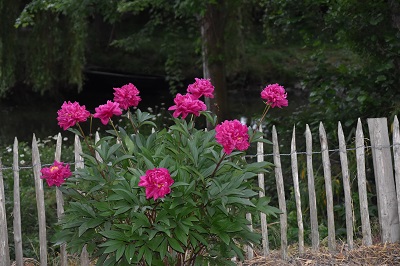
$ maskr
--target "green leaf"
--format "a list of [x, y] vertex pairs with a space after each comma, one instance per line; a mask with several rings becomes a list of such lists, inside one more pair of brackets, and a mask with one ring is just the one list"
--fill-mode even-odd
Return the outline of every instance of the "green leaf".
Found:
[[112, 239], [124, 241], [128, 241], [127, 237], [122, 233], [118, 231], [108, 230], [104, 230], [106, 231], [100, 231], [99, 233], [105, 237], [109, 239]]
[[166, 238], [164, 238], [164, 240], [162, 242], [159, 246], [157, 250], [160, 254], [160, 258], [163, 259], [164, 259], [165, 256], [168, 250], [168, 242]]
[[[178, 226], [178, 227], [175, 228], [174, 233], [175, 237], [186, 246], [187, 244], [188, 236], [184, 231], [184, 230], [180, 229], [182, 228]], [[179, 225], [179, 223], [177, 224]]]
[[83, 233], [84, 233], [89, 229], [93, 228], [99, 225], [104, 222], [104, 220], [100, 218], [94, 218], [96, 219], [91, 219], [88, 221], [83, 223], [79, 228], [78, 232], [78, 236], [81, 237]]
[[255, 207], [255, 206], [250, 200], [246, 198], [232, 197], [228, 197], [228, 202], [226, 203], [230, 204], [237, 203], [244, 205], [251, 206], [251, 207]]
[[127, 245], [125, 249], [125, 257], [128, 262], [128, 263], [132, 263], [131, 262], [134, 257], [136, 248], [134, 244], [131, 243]]
[[158, 235], [160, 236], [157, 236], [152, 239], [149, 238], [148, 246], [151, 250], [156, 251], [157, 251], [157, 250], [159, 246], [163, 241], [165, 238], [165, 237]]
[[70, 206], [74, 209], [84, 214], [82, 215], [85, 216], [90, 216], [94, 218], [96, 218], [96, 215], [92, 208], [92, 207], [88, 206], [90, 205], [80, 203], [78, 202], [70, 202]]
[[144, 256], [146, 261], [148, 265], [152, 265], [153, 254], [150, 249], [148, 249], [145, 245], [144, 248], [145, 246]]
[[200, 242], [207, 247], [208, 247], [208, 243], [206, 239], [201, 235], [195, 232], [191, 232], [192, 235]]
[[126, 212], [132, 208], [131, 206], [124, 206], [119, 208], [118, 208], [114, 215], [115, 216], [117, 216], [118, 215]]
[[181, 246], [178, 241], [173, 238], [168, 238], [168, 242], [171, 247], [176, 251], [182, 253], [184, 253], [184, 251], [182, 247]]
[[110, 148], [107, 153], [106, 158], [106, 160], [108, 160], [112, 154], [113, 155], [122, 145], [123, 144], [118, 143], [116, 144], [115, 144], [112, 146]]
[[126, 248], [126, 247], [125, 243], [124, 245], [121, 245], [116, 251], [116, 256], [115, 254], [116, 258], [116, 261], [120, 260], [120, 259], [124, 253]]
[[125, 160], [132, 159], [136, 158], [135, 157], [130, 155], [121, 155], [123, 156], [119, 156], [116, 160], [112, 161], [112, 165], [114, 166], [121, 162]]
[[124, 242], [120, 242], [114, 245], [108, 246], [104, 251], [104, 253], [111, 253], [119, 249], [119, 248], [123, 248], [121, 247], [125, 248], [125, 244]]

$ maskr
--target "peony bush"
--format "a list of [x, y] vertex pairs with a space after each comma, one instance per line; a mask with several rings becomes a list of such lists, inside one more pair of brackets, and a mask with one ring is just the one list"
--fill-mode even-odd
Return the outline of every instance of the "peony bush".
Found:
[[[260, 243], [261, 235], [249, 229], [246, 212], [258, 216], [261, 211], [268, 215], [275, 215], [280, 211], [269, 205], [269, 197], [259, 198], [259, 191], [263, 189], [257, 186], [257, 173], [270, 171], [270, 162], [247, 162], [245, 158], [246, 151], [252, 143], [269, 141], [263, 139], [261, 133], [241, 124], [238, 120], [227, 121], [217, 124], [217, 117], [208, 110], [201, 97], [213, 97], [214, 88], [209, 79], [197, 79], [189, 86], [185, 95], [178, 94], [169, 110], [173, 111], [173, 123], [170, 127], [157, 129], [152, 120], [154, 116], [136, 108], [141, 100], [138, 89], [132, 83], [115, 89], [114, 99], [96, 108], [93, 115], [78, 103], [65, 102], [58, 112], [58, 123], [61, 128], [71, 130], [80, 136], [89, 148], [89, 152], [82, 154], [86, 167], [76, 170], [70, 178], [69, 166], [59, 162], [41, 172], [48, 184], [58, 186], [65, 196], [65, 213], [54, 238], [56, 244], [66, 243], [69, 251], [79, 253], [85, 245], [91, 257], [100, 265], [230, 265], [232, 256], [244, 259], [244, 245]], [[269, 108], [287, 106], [286, 93], [282, 86], [275, 84], [266, 87], [260, 94], [265, 101], [265, 110], [260, 121], [264, 118]], [[79, 124], [95, 117], [109, 127], [103, 136], [95, 145]], [[131, 130], [116, 126], [111, 119], [117, 115], [129, 121]], [[205, 117], [216, 129], [210, 130], [196, 128], [196, 120]]]

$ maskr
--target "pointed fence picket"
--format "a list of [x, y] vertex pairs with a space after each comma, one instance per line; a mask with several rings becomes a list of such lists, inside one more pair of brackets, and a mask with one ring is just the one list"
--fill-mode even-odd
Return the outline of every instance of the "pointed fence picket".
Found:
[[[64, 202], [62, 193], [58, 187], [56, 187], [56, 195], [57, 213], [57, 217], [59, 221], [60, 221], [64, 213]], [[56, 148], [55, 155], [55, 160], [59, 162], [61, 162], [61, 156], [62, 138], [60, 132], [57, 136]], [[60, 266], [67, 266], [67, 256], [66, 245], [65, 243], [60, 246]]]
[[35, 135], [33, 135], [32, 146], [32, 161], [35, 184], [36, 199], [38, 214], [39, 232], [40, 254], [40, 266], [47, 266], [47, 245], [46, 224], [45, 208], [44, 197], [43, 181], [40, 177], [41, 173], [40, 174], [41, 166], [40, 155], [37, 142]]
[[298, 227], [298, 242], [299, 252], [300, 254], [304, 253], [304, 230], [302, 212], [301, 202], [300, 191], [298, 175], [298, 166], [297, 153], [295, 135], [295, 127], [293, 127], [293, 131], [291, 145], [291, 165], [294, 190], [296, 206], [297, 221]]
[[318, 223], [317, 212], [316, 197], [314, 179], [314, 174], [312, 158], [312, 137], [310, 129], [308, 123], [306, 126], [306, 144], [307, 166], [308, 189], [309, 199], [310, 218], [311, 226], [311, 233], [312, 249], [316, 251], [319, 249], [319, 238]]
[[275, 126], [274, 125], [272, 130], [273, 150], [274, 155], [273, 159], [275, 167], [275, 174], [278, 197], [279, 208], [282, 213], [280, 215], [280, 222], [281, 244], [282, 258], [286, 260], [287, 258], [287, 251], [288, 247], [287, 242], [287, 213], [284, 186], [280, 156], [279, 151], [279, 146], [277, 134]]
[[341, 124], [339, 121], [338, 126], [339, 153], [341, 163], [342, 173], [343, 185], [345, 201], [346, 225], [347, 242], [349, 249], [353, 249], [353, 218], [351, 193], [350, 180], [350, 175], [349, 171], [347, 154], [344, 134], [342, 128]]
[[19, 180], [20, 182], [19, 173], [19, 162], [18, 141], [15, 137], [13, 148], [13, 167], [14, 189], [13, 193], [14, 205], [13, 211], [14, 217], [13, 223], [14, 235], [15, 254], [16, 266], [23, 266], [23, 254], [22, 241], [21, 222], [20, 199], [20, 191]]
[[[261, 230], [262, 236], [262, 245], [263, 255], [266, 257], [269, 253], [268, 232], [266, 216], [266, 214], [261, 212], [260, 215]], [[257, 162], [261, 162], [264, 161], [264, 149], [263, 142], [258, 142], [257, 145]], [[265, 188], [265, 186], [264, 173], [260, 172], [258, 175], [258, 184], [260, 188]], [[265, 194], [264, 190], [260, 190], [259, 193], [259, 197], [261, 198], [265, 196]], [[262, 133], [262, 126], [260, 125], [258, 130]]]
[[[355, 230], [354, 225], [354, 208], [351, 197], [352, 193], [350, 184], [351, 180], [349, 168], [349, 150], [355, 151], [355, 159], [357, 166], [356, 177], [360, 208], [362, 244], [367, 246], [372, 245], [371, 226], [369, 216], [367, 195], [366, 158], [371, 152], [366, 153], [367, 149], [372, 151], [373, 157], [375, 178], [380, 192], [378, 196], [379, 222], [382, 242], [390, 242], [400, 238], [399, 232], [400, 208], [400, 135], [398, 118], [394, 117], [392, 131], [393, 135], [392, 146], [388, 141], [388, 127], [386, 119], [372, 119], [368, 121], [371, 144], [367, 146], [360, 118], [357, 124], [354, 147], [347, 148], [341, 123], [338, 123], [338, 149], [329, 150], [325, 129], [321, 122], [319, 126], [320, 151], [313, 151], [313, 139], [310, 127], [306, 124], [305, 137], [305, 144], [306, 150], [302, 152], [297, 151], [296, 142], [296, 130], [294, 126], [290, 146], [290, 154], [281, 154], [278, 135], [274, 126], [272, 130], [272, 154], [265, 154], [263, 150], [266, 146], [261, 142], [257, 144], [257, 161], [263, 161], [267, 156], [271, 156], [275, 166], [273, 173], [275, 177], [279, 208], [282, 213], [279, 218], [280, 230], [280, 243], [282, 258], [288, 259], [287, 218], [287, 209], [285, 196], [289, 190], [293, 191], [295, 203], [298, 231], [298, 247], [299, 253], [303, 253], [305, 248], [305, 237], [311, 239], [311, 246], [313, 250], [318, 250], [320, 245], [319, 225], [316, 201], [326, 200], [326, 208], [328, 235], [327, 242], [330, 251], [334, 253], [336, 249], [336, 242], [333, 203], [331, 163], [333, 153], [338, 153], [340, 158], [341, 177], [343, 185], [347, 239], [348, 248], [352, 250]], [[12, 169], [14, 181], [14, 218], [13, 227], [16, 265], [22, 265], [22, 237], [19, 194], [19, 179], [18, 142], [15, 138], [13, 149], [13, 167], [5, 167], [0, 163], [0, 258], [0, 266], [10, 265], [8, 231], [5, 208], [5, 200], [3, 174], [3, 169]], [[40, 250], [40, 265], [47, 265], [47, 254], [46, 221], [43, 192], [43, 181], [40, 177], [41, 166], [39, 149], [34, 135], [32, 145], [32, 169], [35, 182], [36, 197], [38, 212]], [[313, 157], [321, 159], [324, 178], [325, 194], [323, 199], [316, 197], [314, 169], [319, 169], [320, 165], [314, 165]], [[266, 214], [260, 214], [260, 222], [251, 226], [256, 230], [255, 226], [261, 226], [262, 242], [262, 255], [268, 256], [270, 247], [268, 235], [269, 231]], [[81, 143], [77, 135], [74, 144], [75, 152], [75, 169], [84, 168]], [[62, 193], [56, 188], [57, 216], [60, 220], [64, 212]], [[302, 202], [300, 188], [301, 182], [306, 182], [308, 191], [308, 202]], [[55, 155], [55, 160], [61, 161], [61, 134], [58, 134]], [[85, 247], [82, 251], [80, 265], [88, 266], [90, 261]], [[67, 253], [64, 245], [60, 251], [60, 265], [67, 265]], [[304, 219], [310, 220], [310, 235], [305, 236]], [[261, 172], [258, 176], [259, 186], [265, 188], [264, 179], [265, 175]], [[305, 156], [305, 166], [299, 169], [298, 159], [299, 155]], [[247, 258], [251, 259], [254, 254], [254, 246], [248, 246]], [[299, 171], [305, 172], [306, 181], [299, 180]], [[289, 160], [280, 161], [283, 156], [289, 156], [290, 165], [283, 164]], [[259, 196], [264, 198], [265, 192], [261, 189]], [[248, 216], [249, 221], [254, 221], [254, 217]], [[292, 171], [282, 171], [290, 167]], [[95, 142], [100, 139], [97, 133]], [[303, 212], [302, 205], [308, 211]], [[286, 182], [292, 180], [291, 185]]]
[[5, 203], [6, 199], [4, 189], [3, 173], [1, 172], [2, 166], [1, 157], [0, 159], [0, 258], [4, 258], [0, 261], [0, 266], [6, 266], [10, 265], [9, 245], [8, 244], [8, 232], [6, 216], [6, 210]]

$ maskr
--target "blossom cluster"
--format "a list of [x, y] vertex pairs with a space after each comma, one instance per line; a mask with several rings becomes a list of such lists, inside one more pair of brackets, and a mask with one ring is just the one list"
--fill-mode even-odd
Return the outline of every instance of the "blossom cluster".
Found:
[[[176, 118], [181, 115], [183, 120], [190, 114], [198, 117], [202, 111], [206, 111], [207, 108], [204, 102], [199, 99], [203, 96], [209, 98], [214, 98], [214, 88], [209, 79], [202, 79], [196, 78], [194, 83], [189, 85], [187, 89], [187, 93], [183, 95], [178, 93], [174, 100], [175, 105], [171, 106], [168, 110], [174, 111], [172, 116]], [[95, 108], [94, 118], [99, 118], [104, 125], [108, 124], [112, 116], [118, 116], [122, 114], [122, 110], [129, 110], [130, 107], [136, 107], [141, 100], [138, 89], [130, 83], [119, 88], [114, 88], [114, 101], [109, 101], [105, 104]], [[233, 150], [246, 151], [250, 145], [248, 127], [236, 120], [226, 120], [215, 127], [215, 139], [223, 148], [225, 154], [231, 154]], [[167, 168], [155, 168], [146, 171], [145, 175], [141, 176], [138, 185], [145, 188], [146, 198], [156, 200], [164, 197], [171, 192], [171, 186], [174, 182]], [[60, 126], [65, 130], [79, 123], [87, 120], [91, 115], [85, 106], [81, 106], [76, 102], [64, 102], [59, 111], [57, 119]], [[266, 111], [270, 108], [288, 106], [287, 95], [284, 88], [278, 84], [272, 84], [265, 87], [261, 93], [261, 98], [266, 101]], [[42, 178], [46, 180], [49, 186], [55, 185], [60, 186], [71, 174], [68, 165], [55, 161], [51, 167], [42, 169]]]
[[271, 84], [267, 86], [266, 86], [261, 93], [261, 98], [267, 101], [265, 103], [271, 106], [271, 108], [277, 107], [279, 108], [283, 107], [288, 106], [287, 94], [285, 91], [284, 87], [278, 84]]
[[[130, 83], [125, 85], [120, 88], [114, 88], [114, 101], [107, 101], [107, 103], [95, 108], [95, 112], [93, 117], [101, 119], [102, 124], [107, 125], [111, 117], [115, 115], [118, 116], [122, 114], [122, 109], [126, 110], [130, 107], [137, 107], [141, 99], [139, 95], [139, 90], [132, 84]], [[82, 106], [75, 102], [71, 103], [70, 101], [64, 102], [61, 108], [58, 112], [58, 125], [65, 130], [76, 125], [77, 123], [86, 121], [91, 115], [84, 105]]]
[[72, 174], [69, 167], [69, 164], [65, 164], [61, 162], [55, 161], [54, 161], [53, 165], [49, 166], [51, 167], [43, 168], [41, 170], [41, 178], [46, 180], [46, 181], [49, 187], [54, 185], [58, 187], [64, 183], [66, 179], [73, 175]]
[[186, 115], [192, 114], [199, 117], [201, 111], [205, 111], [207, 108], [204, 102], [198, 99], [203, 96], [209, 98], [213, 98], [214, 87], [208, 79], [201, 79], [195, 78], [195, 83], [189, 85], [187, 89], [187, 93], [182, 96], [179, 92], [174, 100], [175, 105], [170, 107], [168, 110], [174, 110], [173, 116], [176, 118], [181, 115], [184, 120], [188, 116]]
[[146, 187], [146, 199], [153, 198], [156, 200], [163, 197], [171, 192], [171, 188], [170, 187], [174, 182], [169, 173], [168, 169], [164, 168], [157, 168], [153, 169], [147, 170], [145, 175], [140, 177], [140, 182], [139, 180], [138, 186]]
[[222, 145], [226, 154], [230, 154], [235, 149], [242, 151], [247, 150], [249, 146], [249, 139], [248, 130], [247, 126], [242, 124], [238, 120], [234, 119], [236, 120], [230, 121], [226, 120], [215, 128], [216, 132], [216, 141]]

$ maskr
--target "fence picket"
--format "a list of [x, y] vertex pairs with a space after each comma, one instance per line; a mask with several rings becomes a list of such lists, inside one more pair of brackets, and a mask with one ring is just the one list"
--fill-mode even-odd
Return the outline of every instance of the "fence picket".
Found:
[[13, 198], [14, 202], [13, 215], [14, 216], [13, 223], [14, 236], [15, 254], [15, 260], [17, 266], [23, 266], [23, 253], [22, 244], [21, 221], [20, 198], [20, 189], [19, 162], [18, 141], [15, 137], [13, 148], [13, 171], [14, 185]]
[[[247, 255], [247, 259], [249, 260], [252, 260], [254, 257], [254, 252], [252, 243], [250, 244], [248, 244], [246, 248], [247, 252], [246, 251]], [[249, 221], [249, 225], [248, 226], [251, 232], [252, 230], [253, 232], [252, 217], [251, 213], [247, 213], [246, 215], [246, 219]]]
[[[102, 162], [102, 159], [97, 150], [95, 152], [95, 158], [96, 158], [98, 162]], [[95, 136], [95, 144], [97, 144], [97, 143], [100, 139], [100, 137], [98, 131], [96, 131]], [[101, 146], [100, 144], [98, 148], [99, 148], [100, 150]]]
[[355, 142], [356, 147], [357, 175], [359, 196], [360, 206], [360, 210], [362, 229], [363, 241], [363, 245], [369, 246], [372, 245], [372, 240], [370, 223], [368, 205], [366, 183], [365, 156], [364, 134], [362, 128], [361, 121], [362, 120], [358, 119], [356, 131], [356, 144]]
[[373, 147], [372, 152], [373, 161], [376, 185], [377, 190], [378, 210], [382, 242], [388, 242], [393, 243], [400, 240], [400, 226], [399, 222], [397, 200], [394, 182], [393, 168], [388, 131], [387, 118], [371, 118], [367, 120], [370, 133], [371, 146]]
[[287, 242], [288, 244], [287, 237], [287, 213], [284, 186], [282, 171], [280, 156], [278, 139], [276, 129], [273, 125], [272, 132], [273, 152], [274, 156], [275, 174], [278, 197], [279, 210], [283, 213], [280, 214], [281, 242], [281, 247], [282, 259], [286, 260], [288, 258], [287, 251], [288, 247]]
[[311, 231], [312, 249], [316, 251], [319, 249], [319, 238], [318, 223], [317, 214], [316, 199], [316, 195], [314, 181], [313, 165], [312, 160], [312, 137], [310, 129], [307, 123], [305, 132], [306, 138], [306, 145], [307, 165], [308, 187], [309, 198], [310, 212]]
[[40, 155], [36, 138], [34, 133], [32, 143], [32, 161], [35, 183], [36, 197], [38, 213], [39, 232], [40, 252], [40, 266], [47, 266], [47, 248], [46, 229], [46, 225], [45, 208], [44, 199], [43, 180], [40, 178], [41, 174], [40, 172], [41, 168]]
[[[266, 214], [262, 212], [260, 212], [260, 218], [261, 226], [262, 238], [263, 256], [267, 256], [269, 253], [268, 232]], [[263, 189], [259, 191], [259, 197], [265, 197], [265, 186], [264, 173], [258, 173], [258, 181], [259, 187]], [[258, 142], [257, 145], [257, 162], [263, 162], [264, 160], [264, 149], [263, 142]], [[259, 129], [259, 131], [262, 132], [262, 127], [260, 124]]]
[[[74, 144], [75, 165], [75, 170], [80, 169], [84, 167], [83, 157], [81, 156], [82, 152], [82, 148], [80, 140], [78, 135], [75, 135]], [[83, 266], [88, 266], [89, 264], [89, 256], [87, 251], [86, 244], [82, 249], [82, 251], [80, 257], [80, 265]]]
[[353, 213], [351, 193], [350, 182], [350, 176], [349, 172], [347, 155], [345, 139], [341, 123], [338, 121], [338, 130], [339, 150], [342, 172], [343, 186], [344, 190], [345, 204], [346, 222], [347, 244], [349, 249], [353, 249]]
[[396, 189], [397, 199], [398, 209], [399, 221], [400, 219], [400, 141], [399, 122], [397, 116], [394, 117], [393, 128], [393, 147], [394, 165], [395, 177]]
[[[59, 221], [60, 221], [64, 213], [64, 202], [62, 193], [58, 187], [56, 187], [56, 195], [57, 213], [57, 217]], [[62, 138], [60, 132], [57, 137], [56, 145], [55, 158], [56, 161], [61, 162], [61, 158]], [[67, 264], [67, 256], [66, 245], [64, 242], [60, 247], [60, 265], [62, 266], [66, 266]]]
[[6, 199], [4, 189], [2, 166], [1, 157], [0, 158], [0, 258], [2, 258], [0, 261], [0, 266], [9, 266], [10, 264], [9, 246], [8, 243], [8, 232], [7, 225], [6, 212], [5, 203]]
[[298, 171], [297, 152], [296, 147], [295, 130], [295, 127], [294, 125], [293, 130], [291, 145], [291, 159], [293, 183], [295, 196], [296, 208], [297, 217], [298, 231], [298, 242], [299, 252], [300, 254], [304, 253], [304, 230], [302, 214], [301, 205], [300, 190], [299, 186]]
[[336, 248], [335, 231], [334, 219], [333, 204], [332, 182], [331, 179], [331, 165], [329, 155], [329, 150], [328, 146], [326, 133], [322, 121], [319, 125], [319, 130], [320, 142], [321, 146], [322, 160], [324, 175], [325, 186], [326, 196], [327, 216], [328, 220], [328, 247], [330, 252], [334, 252]]

